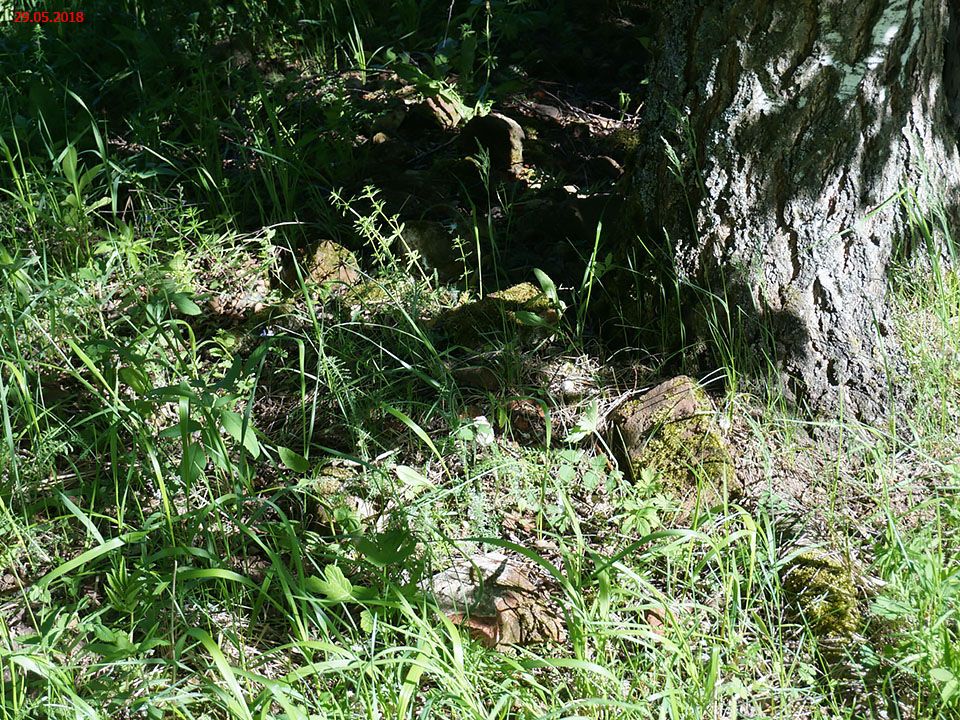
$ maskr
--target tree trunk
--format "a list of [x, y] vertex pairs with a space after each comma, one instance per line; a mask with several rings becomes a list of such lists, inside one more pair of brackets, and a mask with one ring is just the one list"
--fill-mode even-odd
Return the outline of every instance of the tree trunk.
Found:
[[951, 10], [953, 0], [663, 0], [659, 51], [654, 63], [634, 179], [637, 210], [651, 231], [666, 239], [675, 272], [683, 283], [726, 296], [731, 302], [730, 324], [750, 315], [776, 344], [777, 364], [797, 402], [824, 413], [841, 407], [867, 420], [886, 415], [900, 355], [886, 302], [887, 270], [907, 235], [906, 189], [916, 191], [919, 208], [932, 209], [942, 200], [949, 213], [955, 213], [960, 172], [957, 143], [960, 114], [960, 11]]

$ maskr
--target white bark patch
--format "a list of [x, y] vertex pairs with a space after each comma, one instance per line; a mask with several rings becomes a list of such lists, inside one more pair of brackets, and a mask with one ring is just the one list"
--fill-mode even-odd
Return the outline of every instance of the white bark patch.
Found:
[[[855, 96], [868, 72], [875, 70], [885, 62], [889, 47], [901, 33], [910, 12], [911, 4], [908, 0], [896, 0], [887, 5], [873, 29], [871, 35], [870, 53], [866, 58], [852, 65], [836, 61], [830, 52], [825, 52], [824, 66], [835, 65], [842, 73], [841, 81], [837, 93], [837, 98], [842, 102], [847, 102]], [[910, 42], [901, 59], [901, 63], [905, 64], [919, 38], [919, 14], [922, 2], [913, 3], [912, 33]], [[829, 32], [824, 34], [824, 41], [827, 46], [837, 47], [846, 41], [839, 33]], [[821, 23], [831, 21], [827, 16], [821, 16]]]
[[753, 75], [742, 87], [736, 100], [732, 105], [738, 111], [729, 113], [732, 117], [729, 128], [732, 133], [739, 125], [751, 125], [757, 120], [769, 114], [778, 108], [780, 103], [769, 97], [764, 89], [759, 77]]

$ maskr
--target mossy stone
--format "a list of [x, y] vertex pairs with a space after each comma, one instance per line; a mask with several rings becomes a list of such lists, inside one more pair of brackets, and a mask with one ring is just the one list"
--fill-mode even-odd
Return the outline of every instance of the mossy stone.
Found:
[[603, 139], [603, 145], [609, 150], [607, 151], [617, 156], [629, 156], [638, 150], [640, 142], [639, 134], [635, 131], [628, 128], [619, 128], [611, 133]]
[[681, 503], [681, 519], [687, 517], [697, 507], [710, 507], [722, 502], [725, 497], [739, 495], [741, 488], [737, 480], [729, 451], [714, 417], [715, 413], [710, 399], [699, 385], [689, 377], [679, 376], [657, 386], [638, 399], [624, 403], [613, 414], [610, 442], [621, 463], [635, 480], [646, 469], [657, 471], [663, 490]]
[[782, 582], [788, 597], [813, 633], [819, 638], [840, 638], [852, 636], [860, 626], [861, 620], [852, 568], [835, 554], [819, 549], [811, 549], [802, 552], [792, 560], [782, 573]]
[[341, 307], [351, 316], [374, 316], [384, 310], [392, 301], [391, 295], [381, 283], [371, 280], [361, 282], [348, 290], [340, 299]]
[[[301, 253], [296, 262], [300, 267], [300, 274], [305, 281], [314, 283], [320, 286], [343, 290], [357, 283], [360, 277], [357, 259], [351, 251], [336, 242], [325, 240], [311, 246]], [[283, 265], [281, 280], [287, 288], [295, 288], [298, 283], [298, 274], [295, 262], [292, 258]]]
[[408, 251], [419, 256], [421, 264], [428, 270], [436, 270], [441, 284], [457, 281], [463, 276], [466, 270], [463, 254], [458, 246], [463, 244], [463, 240], [451, 232], [443, 223], [423, 220], [405, 222], [402, 241]]
[[558, 308], [541, 290], [531, 283], [522, 283], [497, 292], [490, 293], [482, 299], [459, 306], [444, 313], [437, 320], [434, 328], [446, 335], [451, 343], [471, 348], [477, 348], [483, 345], [491, 338], [510, 330], [517, 333], [536, 332], [537, 326], [531, 325], [525, 313], [534, 315], [546, 324], [555, 324], [559, 318]]

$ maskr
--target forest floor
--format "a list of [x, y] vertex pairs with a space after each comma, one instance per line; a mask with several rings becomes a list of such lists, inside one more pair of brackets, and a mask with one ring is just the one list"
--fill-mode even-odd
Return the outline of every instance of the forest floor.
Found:
[[[196, 14], [110, 2], [75, 26], [0, 26], [0, 64], [6, 78], [0, 126], [0, 719], [26, 718], [947, 718], [960, 716], [960, 430], [960, 279], [948, 268], [897, 267], [889, 293], [908, 362], [909, 411], [895, 408], [883, 426], [809, 415], [790, 405], [769, 357], [715, 316], [713, 350], [681, 343], [683, 327], [644, 313], [643, 297], [671, 291], [625, 260], [624, 243], [647, 247], [624, 224], [651, 24], [645, 3], [377, 3], [337, 1], [311, 19], [242, 2]], [[935, 242], [942, 231], [917, 221], [917, 237]]]

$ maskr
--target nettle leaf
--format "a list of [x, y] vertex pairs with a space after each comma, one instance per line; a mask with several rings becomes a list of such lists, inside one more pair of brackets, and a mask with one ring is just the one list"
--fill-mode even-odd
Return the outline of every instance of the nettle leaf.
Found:
[[277, 446], [278, 454], [282, 464], [288, 469], [298, 473], [306, 473], [310, 468], [310, 463], [302, 456], [287, 447]]
[[258, 458], [260, 454], [260, 446], [251, 423], [248, 422], [245, 428], [243, 417], [237, 413], [223, 408], [221, 411], [221, 423], [228, 434], [236, 441], [241, 443], [254, 458]]
[[416, 543], [415, 539], [406, 528], [395, 528], [386, 532], [369, 537], [361, 537], [355, 543], [357, 550], [367, 559], [379, 567], [401, 563], [413, 553]]
[[327, 565], [323, 571], [323, 577], [312, 576], [306, 579], [308, 589], [323, 594], [329, 601], [340, 603], [354, 599], [354, 586], [337, 565]]
[[567, 463], [563, 463], [557, 468], [556, 475], [557, 478], [562, 484], [567, 485], [571, 483], [575, 480], [577, 472], [577, 468], [573, 465]]
[[564, 440], [564, 442], [571, 443], [578, 443], [596, 432], [599, 424], [599, 405], [597, 400], [593, 400], [578, 421]]

